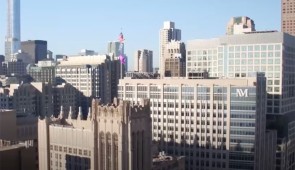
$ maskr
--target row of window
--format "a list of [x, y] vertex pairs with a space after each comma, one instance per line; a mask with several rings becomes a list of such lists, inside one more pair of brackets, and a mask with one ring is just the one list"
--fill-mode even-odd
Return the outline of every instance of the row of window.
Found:
[[58, 152], [62, 152], [72, 154], [82, 155], [87, 156], [91, 156], [91, 151], [87, 150], [80, 149], [69, 147], [65, 147], [54, 145], [50, 145], [50, 150]]

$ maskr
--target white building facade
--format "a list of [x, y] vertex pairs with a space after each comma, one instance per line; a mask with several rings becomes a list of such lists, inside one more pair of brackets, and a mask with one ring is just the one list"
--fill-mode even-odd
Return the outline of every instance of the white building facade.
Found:
[[295, 42], [295, 38], [287, 34], [278, 32], [254, 33], [248, 34], [224, 36], [219, 38], [204, 40], [192, 40], [187, 42], [187, 55], [186, 72], [187, 76], [191, 73], [208, 70], [210, 77], [247, 77], [254, 72], [265, 72], [267, 80], [267, 88], [268, 96], [267, 101], [268, 106], [267, 111], [270, 114], [284, 114], [290, 112], [295, 111], [295, 69], [294, 65], [295, 61], [295, 50], [294, 46]]
[[134, 71], [139, 72], [147, 72], [152, 73], [153, 71], [153, 51], [145, 49], [141, 49], [143, 50], [138, 50], [135, 52], [134, 59]]
[[[257, 76], [246, 79], [204, 79], [200, 80], [178, 79], [128, 79], [120, 80], [119, 89], [119, 98], [136, 102], [143, 98], [149, 98], [151, 103], [151, 111], [153, 134], [153, 140], [160, 142], [159, 147], [170, 155], [186, 157], [186, 169], [205, 169], [209, 170], [218, 169], [254, 169], [259, 170], [264, 169], [267, 157], [267, 153], [264, 149], [265, 135], [265, 124], [266, 102], [265, 80], [264, 76], [258, 74]], [[275, 155], [272, 155], [272, 161]]]

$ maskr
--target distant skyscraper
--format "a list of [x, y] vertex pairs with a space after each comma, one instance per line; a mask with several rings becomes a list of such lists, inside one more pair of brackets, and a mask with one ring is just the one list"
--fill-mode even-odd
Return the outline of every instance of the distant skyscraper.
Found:
[[21, 46], [22, 52], [27, 53], [29, 56], [31, 63], [37, 63], [42, 60], [47, 59], [47, 41], [39, 40], [28, 40], [30, 41], [25, 41], [21, 42]]
[[5, 40], [5, 59], [6, 61], [10, 61], [11, 59], [11, 54], [16, 53], [20, 48], [20, 41], [21, 37], [20, 28], [20, 0], [7, 0], [8, 9], [7, 14], [7, 34]]
[[241, 17], [232, 17], [227, 26], [227, 30], [226, 34], [228, 35], [239, 34], [244, 34], [246, 32], [250, 32], [255, 31], [255, 25], [253, 20], [248, 17], [245, 16]]
[[153, 51], [147, 50], [148, 49], [143, 49], [141, 50], [137, 50], [135, 53], [135, 54], [134, 71], [141, 72], [153, 72]]
[[294, 12], [295, 14], [295, 7], [294, 9], [295, 4], [295, 0], [283, 0], [281, 1], [282, 5], [281, 4], [282, 8], [281, 14], [282, 18], [281, 22], [281, 28], [282, 32], [285, 32], [295, 36], [295, 17]]
[[163, 68], [164, 66], [164, 76], [167, 77], [185, 77], [186, 56], [186, 52], [185, 45], [183, 42], [173, 40], [172, 42], [167, 43], [164, 51], [164, 55], [163, 59], [162, 59], [164, 63]]
[[0, 56], [0, 63], [4, 62], [5, 60], [5, 56], [1, 55]]
[[[120, 42], [114, 41], [116, 42], [109, 42], [108, 44], [107, 51], [108, 55], [109, 53], [113, 53], [115, 57], [118, 57], [120, 54], [119, 50], [120, 46]], [[124, 53], [124, 48], [123, 46], [122, 53]]]
[[160, 57], [159, 55], [160, 63], [160, 73], [162, 77], [164, 74], [164, 55], [166, 44], [172, 41], [172, 40], [179, 41], [181, 40], [181, 30], [179, 29], [175, 29], [175, 23], [170, 21], [166, 21], [164, 22], [164, 26], [160, 31]]

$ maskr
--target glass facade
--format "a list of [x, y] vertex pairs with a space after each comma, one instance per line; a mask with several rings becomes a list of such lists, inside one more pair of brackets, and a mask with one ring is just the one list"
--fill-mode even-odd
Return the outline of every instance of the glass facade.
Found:
[[[243, 38], [236, 34], [234, 38], [229, 36], [220, 38], [220, 42], [215, 44], [217, 46], [207, 45], [211, 48], [206, 48], [206, 42], [203, 43], [202, 48], [200, 48], [193, 42], [187, 46], [196, 46], [187, 49], [187, 77], [193, 72], [207, 70], [210, 77], [248, 77], [255, 72], [264, 72], [268, 80], [266, 89], [269, 95], [267, 104], [268, 104], [267, 112], [270, 114], [285, 114], [295, 110], [294, 101], [295, 103], [295, 49], [291, 44], [292, 38], [284, 34], [277, 36], [282, 33], [274, 33], [270, 34], [262, 33], [256, 36], [254, 40], [251, 34], [243, 37]], [[208, 40], [208, 44], [210, 44], [212, 40]], [[277, 39], [282, 38], [281, 42]], [[265, 41], [270, 38], [269, 42]]]

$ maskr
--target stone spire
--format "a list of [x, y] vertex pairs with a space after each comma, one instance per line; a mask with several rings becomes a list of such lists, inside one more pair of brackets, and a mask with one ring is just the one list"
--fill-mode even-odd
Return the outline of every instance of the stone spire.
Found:
[[72, 119], [73, 117], [72, 107], [70, 106], [69, 110], [68, 119]]
[[59, 117], [60, 119], [64, 119], [65, 117], [64, 111], [63, 110], [63, 106], [61, 106], [60, 111]]
[[83, 120], [82, 108], [80, 107], [79, 106], [78, 118], [76, 119]]
[[88, 116], [88, 120], [92, 120], [92, 118], [91, 107], [89, 107], [88, 114], [87, 118]]

